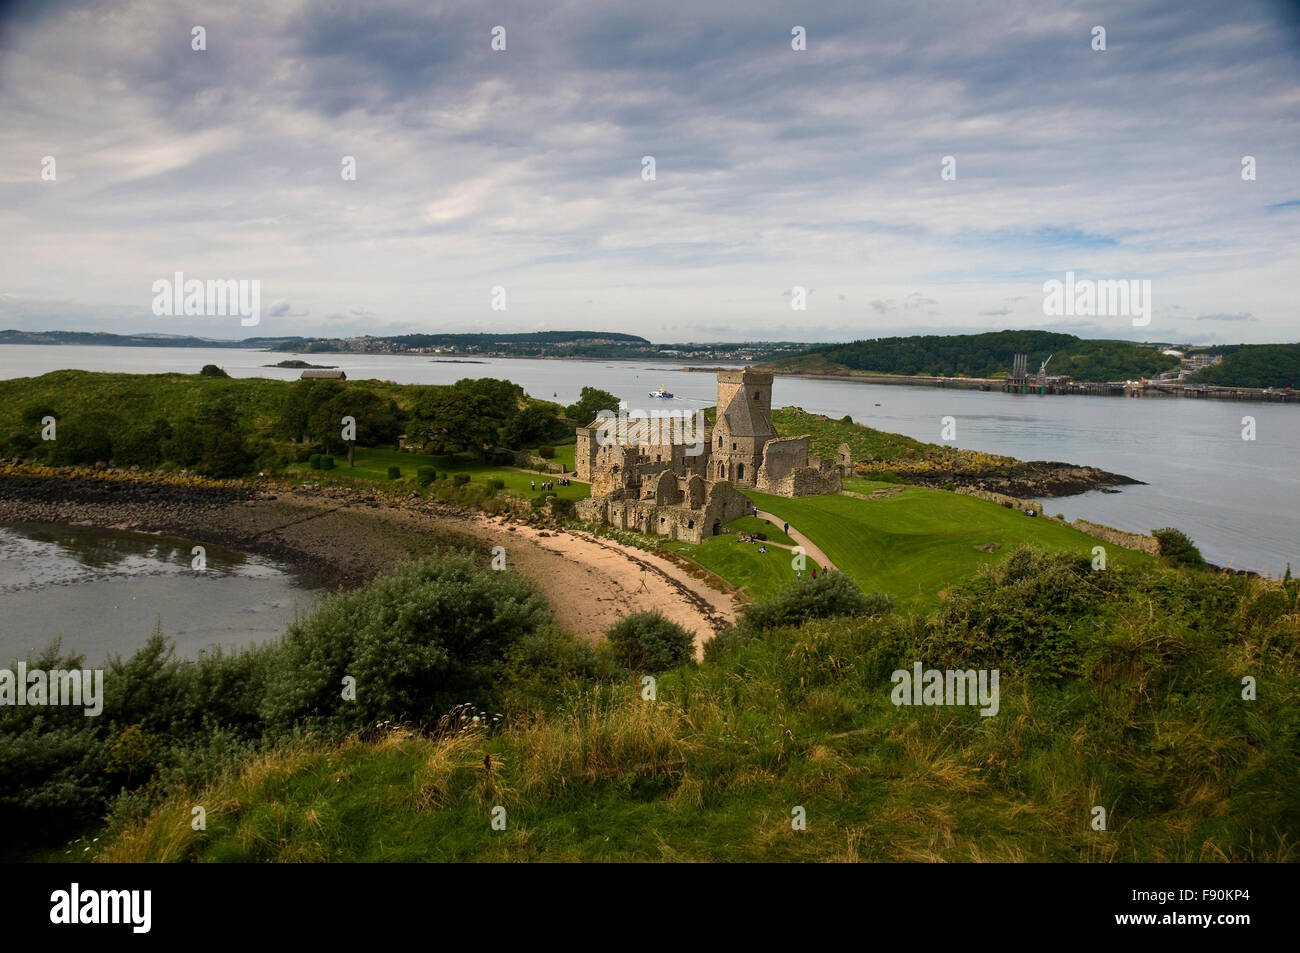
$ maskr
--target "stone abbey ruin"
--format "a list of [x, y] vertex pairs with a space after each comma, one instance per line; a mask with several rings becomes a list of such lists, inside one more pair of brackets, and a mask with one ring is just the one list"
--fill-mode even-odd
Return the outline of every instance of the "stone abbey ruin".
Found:
[[841, 444], [834, 460], [824, 460], [809, 452], [809, 435], [780, 439], [771, 423], [772, 374], [745, 369], [720, 371], [717, 376], [717, 415], [712, 428], [678, 414], [666, 419], [635, 413], [621, 417], [605, 416], [577, 430], [575, 468], [577, 477], [591, 483], [591, 498], [577, 504], [581, 518], [611, 526], [693, 542], [718, 533], [725, 523], [753, 512], [742, 488], [786, 498], [839, 492], [842, 478], [852, 474], [852, 459], [848, 444]]

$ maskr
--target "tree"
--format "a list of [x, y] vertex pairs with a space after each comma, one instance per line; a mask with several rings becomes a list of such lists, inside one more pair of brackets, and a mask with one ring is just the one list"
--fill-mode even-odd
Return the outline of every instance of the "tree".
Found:
[[200, 372], [200, 376], [224, 378], [229, 378], [230, 375], [217, 365], [208, 364], [203, 366]]
[[598, 412], [602, 410], [617, 411], [619, 400], [616, 396], [606, 391], [585, 385], [581, 391], [579, 400], [574, 404], [568, 406], [565, 411], [567, 417], [575, 421], [581, 426], [586, 426], [595, 420]]
[[413, 437], [432, 453], [447, 454], [470, 450], [483, 457], [491, 447], [500, 443], [502, 429], [508, 421], [519, 413], [523, 388], [508, 381], [484, 378], [476, 380], [464, 379], [449, 387], [430, 389], [418, 402], [414, 416], [407, 429], [409, 437]]
[[557, 419], [554, 405], [540, 402], [527, 405], [507, 421], [501, 430], [500, 439], [503, 445], [512, 449], [522, 449], [537, 445], [551, 437]]

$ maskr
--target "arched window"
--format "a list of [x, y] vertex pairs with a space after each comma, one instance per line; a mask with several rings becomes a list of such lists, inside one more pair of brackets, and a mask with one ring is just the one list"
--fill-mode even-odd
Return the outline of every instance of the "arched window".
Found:
[[737, 471], [737, 479], [743, 479], [744, 475], [744, 467], [743, 463], [738, 464]]
[[717, 439], [717, 445], [720, 450], [723, 445], [723, 439], [720, 434]]

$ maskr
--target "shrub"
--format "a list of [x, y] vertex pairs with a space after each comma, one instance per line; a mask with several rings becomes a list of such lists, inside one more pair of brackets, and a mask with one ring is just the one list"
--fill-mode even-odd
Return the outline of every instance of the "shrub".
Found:
[[[411, 563], [357, 591], [335, 597], [288, 631], [271, 666], [261, 710], [271, 730], [286, 730], [308, 722], [346, 731], [387, 719], [405, 718], [430, 725], [457, 704], [469, 702], [481, 708], [496, 706], [507, 652], [519, 639], [553, 623], [544, 598], [529, 580], [515, 573], [487, 570], [473, 555], [461, 553]], [[358, 689], [355, 701], [342, 699], [340, 687], [345, 676], [354, 676]]]
[[609, 643], [594, 643], [566, 632], [555, 626], [547, 626], [521, 637], [508, 652], [504, 676], [506, 708], [518, 712], [543, 707], [545, 703], [560, 700], [575, 683], [613, 680], [617, 673], [617, 665]]
[[748, 608], [742, 619], [743, 626], [755, 632], [783, 626], [798, 626], [811, 619], [828, 619], [842, 617], [857, 617], [888, 614], [893, 608], [892, 598], [883, 593], [864, 594], [847, 574], [839, 572], [824, 572], [815, 579], [809, 579], [781, 591], [771, 598]]
[[308, 459], [309, 468], [313, 470], [321, 470], [321, 461], [322, 455], [318, 453], [312, 453]]
[[333, 469], [335, 464], [333, 456], [329, 455], [321, 455], [320, 460], [320, 469], [325, 470], [329, 470]]
[[675, 666], [693, 658], [694, 638], [690, 633], [658, 612], [646, 611], [626, 616], [607, 631], [606, 637], [614, 649], [616, 658], [631, 671], [659, 672]]
[[841, 423], [852, 424], [853, 422], [851, 415], [846, 415], [841, 418]]
[[489, 490], [496, 492], [498, 492], [505, 489], [505, 481], [497, 478], [486, 480], [486, 485]]
[[121, 426], [121, 421], [103, 414], [92, 412], [59, 423], [56, 440], [53, 445], [52, 460], [56, 465], [90, 464], [110, 460], [112, 456], [112, 442], [110, 434]]
[[392, 480], [400, 479], [402, 475], [399, 466], [389, 466], [387, 469], [387, 479]]
[[1180, 531], [1171, 527], [1152, 530], [1152, 534], [1158, 541], [1161, 555], [1177, 565], [1199, 568], [1203, 568], [1208, 564], [1190, 538]]
[[573, 515], [576, 505], [574, 500], [557, 497], [551, 497], [551, 504], [552, 513], [558, 517], [568, 517]]
[[417, 468], [416, 481], [420, 486], [427, 486], [434, 482], [436, 475], [433, 468], [425, 466]]
[[470, 482], [470, 475], [466, 473], [456, 473], [453, 478], [453, 485], [458, 487], [466, 485]]
[[554, 446], [544, 445], [538, 448], [538, 456], [548, 460], [554, 458], [556, 453]]
[[230, 375], [217, 365], [208, 364], [203, 366], [200, 372], [200, 376], [208, 377], [229, 378]]

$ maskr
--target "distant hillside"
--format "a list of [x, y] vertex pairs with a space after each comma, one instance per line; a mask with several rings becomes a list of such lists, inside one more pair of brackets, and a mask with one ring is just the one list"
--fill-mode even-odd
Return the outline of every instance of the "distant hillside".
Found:
[[261, 337], [238, 340], [212, 339], [193, 336], [150, 333], [134, 334], [119, 334], [103, 332], [50, 331], [36, 332], [7, 329], [0, 332], [0, 344], [120, 346], [141, 347], [198, 347], [263, 348], [303, 341], [303, 338], [278, 337], [274, 338]]
[[1049, 332], [1008, 330], [971, 335], [934, 335], [884, 338], [811, 348], [803, 354], [770, 363], [765, 369], [789, 372], [830, 373], [841, 371], [881, 374], [987, 378], [1009, 375], [1016, 353], [1028, 353], [1030, 372], [1036, 371], [1041, 362], [1051, 356], [1048, 374], [1066, 374], [1079, 381], [1106, 381], [1151, 377], [1178, 367], [1178, 358], [1161, 354], [1157, 348], [1122, 341], [1081, 339], [1073, 335]]
[[1224, 355], [1222, 363], [1208, 368], [1196, 374], [1192, 380], [1197, 383], [1242, 387], [1300, 389], [1300, 343], [1241, 346], [1213, 350]]

